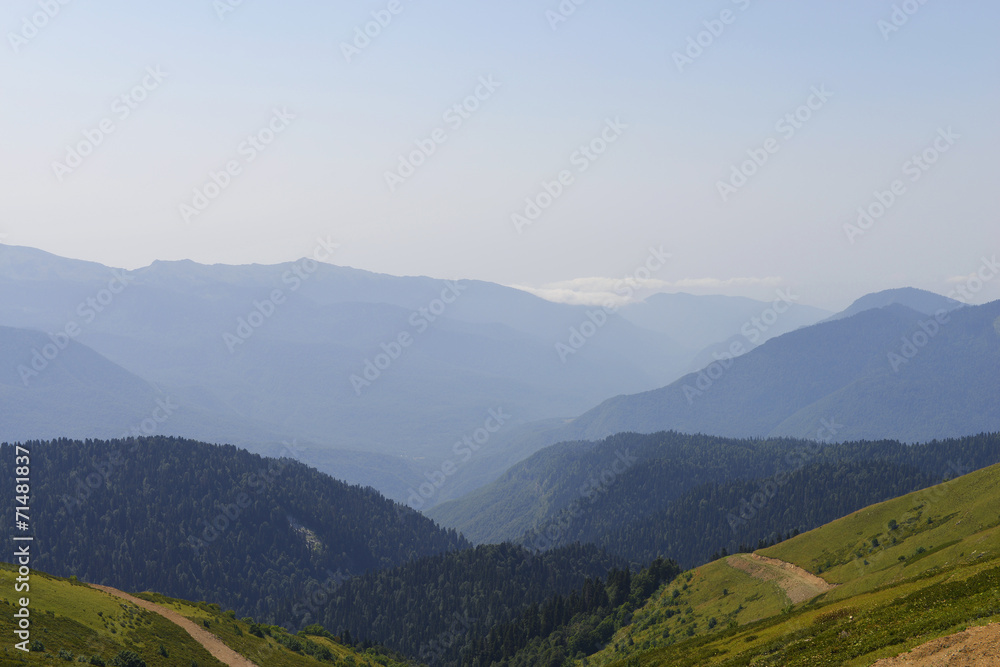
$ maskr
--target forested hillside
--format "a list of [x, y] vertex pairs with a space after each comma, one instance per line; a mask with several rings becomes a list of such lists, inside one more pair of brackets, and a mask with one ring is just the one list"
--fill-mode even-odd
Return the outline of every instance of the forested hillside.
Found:
[[[887, 466], [881, 461], [866, 461], [861, 463], [815, 464], [792, 473], [783, 485], [770, 487], [769, 480], [735, 480], [718, 484], [707, 484], [692, 490], [664, 509], [635, 521], [616, 524], [612, 521], [604, 523], [605, 531], [595, 542], [634, 562], [643, 563], [661, 556], [674, 559], [683, 567], [694, 567], [729, 553], [756, 549], [808, 530], [868, 505], [924, 488], [940, 480], [909, 466]], [[760, 493], [761, 508], [755, 507], [750, 500]]]
[[[750, 502], [755, 494], [765, 488], [769, 497], [804, 468], [816, 463], [871, 462], [882, 470], [885, 481], [879, 500], [903, 493], [893, 480], [919, 472], [930, 483], [1000, 462], [1000, 434], [986, 434], [914, 445], [889, 440], [830, 444], [814, 441], [787, 439], [735, 439], [670, 432], [649, 434], [621, 433], [595, 443], [563, 443], [548, 448], [511, 468], [496, 482], [464, 498], [431, 509], [427, 514], [445, 525], [455, 527], [476, 542], [515, 540], [540, 549], [576, 541], [595, 542], [613, 528], [618, 529], [665, 509], [675, 500], [703, 485], [719, 485], [743, 479], [743, 491], [726, 510], [739, 512], [742, 501]], [[766, 511], [771, 512], [782, 504], [769, 499]], [[840, 424], [835, 420], [826, 420], [828, 430], [836, 430]], [[901, 467], [909, 467], [910, 471], [888, 472]], [[912, 483], [921, 484], [920, 477], [913, 477]]]
[[[741, 440], [671, 432], [647, 435], [620, 433], [598, 442], [566, 442], [548, 447], [512, 467], [497, 481], [462, 498], [430, 509], [426, 514], [441, 523], [457, 529], [474, 542], [495, 542], [521, 538], [526, 531], [545, 527], [572, 503], [582, 507], [583, 521], [573, 521], [574, 539], [588, 540], [598, 534], [585, 528], [591, 507], [613, 504], [624, 508], [630, 517], [639, 516], [679, 496], [699, 484], [739, 477], [753, 477], [771, 474], [780, 464], [781, 456], [794, 447], [794, 443], [748, 439]], [[627, 477], [629, 484], [619, 483]]]
[[347, 581], [333, 596], [328, 606], [317, 613], [316, 622], [337, 632], [347, 631], [352, 638], [370, 640], [431, 662], [466, 645], [473, 638], [484, 635], [496, 624], [516, 619], [526, 605], [537, 604], [557, 594], [569, 595], [573, 589], [581, 590], [588, 579], [602, 577], [623, 562], [594, 547], [575, 545], [536, 555], [513, 544], [486, 546], [424, 558], [393, 569], [374, 572]]
[[[704, 562], [723, 549], [733, 552], [743, 546], [755, 548], [762, 542], [772, 542], [792, 532], [808, 530], [862, 507], [894, 497], [1000, 462], [1000, 434], [989, 434], [912, 446], [892, 441], [829, 444], [787, 440], [757, 442], [758, 466], [746, 464], [745, 471], [727, 478], [718, 473], [728, 467], [724, 439], [716, 443], [718, 448], [707, 448], [701, 466], [689, 457], [679, 470], [696, 470], [687, 491], [678, 494], [670, 456], [677, 453], [669, 444], [675, 436], [685, 443], [689, 436], [657, 434], [650, 436], [627, 436], [671, 452], [666, 458], [649, 459], [637, 464], [590, 501], [570, 505], [523, 535], [520, 542], [540, 549], [578, 541], [595, 543], [632, 562], [646, 563], [659, 556], [675, 559], [687, 568]], [[730, 451], [735, 462], [745, 460], [744, 441], [736, 441]], [[699, 477], [713, 475], [713, 481], [698, 484]], [[617, 441], [613, 437], [599, 446], [606, 447]]]
[[662, 585], [674, 579], [681, 570], [674, 562], [658, 559], [647, 568], [634, 574], [628, 570], [614, 570], [604, 579], [588, 579], [579, 591], [575, 590], [569, 595], [557, 595], [540, 604], [532, 604], [514, 620], [494, 625], [486, 636], [475, 638], [459, 651], [448, 651], [446, 658], [460, 653], [461, 664], [476, 667], [495, 665], [506, 667], [532, 667], [536, 665], [560, 665], [575, 657], [590, 654], [601, 648], [618, 629], [629, 624], [633, 613]]
[[[383, 568], [468, 545], [456, 532], [443, 530], [418, 513], [384, 498], [372, 489], [347, 485], [291, 459], [267, 459], [230, 446], [216, 446], [179, 439], [160, 437], [110, 441], [58, 441], [25, 443], [31, 453], [33, 526], [37, 543], [45, 545], [31, 565], [40, 570], [133, 591], [152, 590], [183, 599], [216, 601], [243, 614], [269, 620], [289, 600], [302, 600], [311, 586], [378, 568]], [[14, 467], [1, 466], [0, 484], [14, 489]], [[14, 461], [13, 445], [1, 445], [0, 459]], [[12, 524], [0, 525], [0, 539], [10, 540]]]

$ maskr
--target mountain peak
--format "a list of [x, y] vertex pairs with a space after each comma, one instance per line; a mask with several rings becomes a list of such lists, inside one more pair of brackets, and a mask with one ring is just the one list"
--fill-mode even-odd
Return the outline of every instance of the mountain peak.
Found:
[[930, 315], [942, 310], [948, 311], [956, 309], [962, 305], [959, 301], [929, 291], [911, 287], [903, 287], [872, 293], [861, 297], [852, 303], [848, 308], [825, 321], [830, 321], [847, 318], [867, 310], [882, 308], [894, 304], [899, 304], [926, 315]]

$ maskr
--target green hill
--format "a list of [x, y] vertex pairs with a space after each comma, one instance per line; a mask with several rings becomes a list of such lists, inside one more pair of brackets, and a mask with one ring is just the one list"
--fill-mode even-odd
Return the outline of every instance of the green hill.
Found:
[[[182, 628], [159, 615], [72, 579], [60, 578], [32, 570], [29, 591], [31, 621], [29, 651], [24, 653], [7, 640], [0, 652], [0, 665], [58, 664], [64, 661], [90, 665], [123, 665], [121, 654], [131, 652], [149, 667], [221, 667], [225, 664], [214, 657]], [[319, 636], [302, 632], [294, 636], [281, 628], [257, 624], [250, 618], [238, 619], [233, 611], [223, 612], [218, 605], [175, 600], [153, 593], [144, 593], [137, 596], [163, 606], [207, 629], [227, 646], [262, 667], [315, 667], [337, 665], [393, 666], [406, 664], [373, 650], [363, 654], [328, 636]], [[15, 637], [14, 600], [15, 566], [0, 563], [0, 633], [7, 638]]]
[[[878, 659], [896, 655], [934, 638], [1000, 619], [1000, 464], [936, 486], [871, 506], [750, 556], [733, 555], [689, 571], [664, 588], [634, 615], [631, 624], [618, 632], [604, 650], [587, 658], [587, 665], [844, 665], [869, 665]], [[830, 590], [802, 588], [818, 574]]]

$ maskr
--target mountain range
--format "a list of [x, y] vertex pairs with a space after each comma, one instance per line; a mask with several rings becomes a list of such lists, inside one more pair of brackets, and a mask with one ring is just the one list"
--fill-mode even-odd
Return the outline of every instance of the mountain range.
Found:
[[[611, 311], [552, 303], [522, 291], [490, 283], [394, 277], [304, 259], [283, 265], [206, 266], [187, 261], [158, 263], [129, 272], [18, 247], [0, 245], [0, 397], [13, 408], [0, 414], [0, 440], [166, 434], [239, 445], [269, 456], [294, 443], [305, 462], [348, 482], [369, 485], [421, 511], [477, 490], [544, 447], [563, 442], [600, 439], [619, 432], [652, 433], [663, 430], [737, 437], [788, 437], [836, 440], [893, 438], [913, 442], [999, 429], [1000, 410], [993, 378], [1000, 367], [1000, 305], [967, 306], [936, 294], [908, 288], [866, 295], [837, 315], [799, 304], [795, 293], [779, 289], [773, 301], [660, 293]], [[583, 343], [569, 356], [557, 352], [575, 336]]]
[[[28, 248], [0, 245], [0, 325], [8, 328], [0, 345], [3, 398], [20, 409], [3, 414], [0, 439], [35, 437], [119, 437], [145, 422], [159, 433], [238, 444], [266, 454], [279, 452], [284, 441], [295, 440], [307, 461], [343, 479], [376, 487], [402, 501], [454, 456], [456, 444], [483, 427], [492, 410], [508, 415], [489, 443], [463, 470], [463, 476], [427, 502], [458, 495], [492, 479], [539, 446], [534, 434], [546, 421], [569, 418], [613, 395], [659, 387], [682, 375], [706, 346], [739, 330], [749, 313], [762, 312], [768, 304], [747, 299], [661, 295], [611, 311], [552, 303], [519, 290], [484, 282], [389, 276], [304, 259], [280, 265], [206, 266], [187, 261], [160, 262], [129, 272]], [[830, 313], [793, 302], [784, 328], [817, 321]], [[165, 423], [147, 421], [159, 398], [177, 406]], [[129, 387], [120, 401], [103, 400], [97, 410], [80, 410], [117, 387]], [[560, 355], [558, 345], [573, 345], [592, 325], [595, 332], [570, 354]], [[84, 346], [93, 353], [85, 366], [71, 360], [85, 355]]]

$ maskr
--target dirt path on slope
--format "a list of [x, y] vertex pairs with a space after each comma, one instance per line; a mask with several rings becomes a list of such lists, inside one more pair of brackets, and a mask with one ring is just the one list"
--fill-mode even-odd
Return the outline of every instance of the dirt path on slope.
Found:
[[213, 656], [230, 667], [258, 667], [257, 665], [228, 647], [215, 635], [210, 633], [190, 620], [176, 612], [159, 605], [137, 598], [114, 588], [93, 584], [87, 584], [92, 587], [127, 601], [139, 607], [158, 614], [182, 628], [193, 638], [203, 646]]
[[871, 667], [993, 667], [1000, 664], [1000, 623], [994, 623], [989, 625], [970, 628], [965, 631], [930, 641], [915, 648], [909, 652], [895, 657], [880, 660]]
[[728, 565], [762, 581], [774, 581], [785, 593], [791, 603], [796, 604], [810, 599], [831, 589], [835, 587], [821, 578], [808, 572], [801, 568], [790, 563], [776, 559], [764, 557], [754, 553], [731, 555], [726, 561]]

